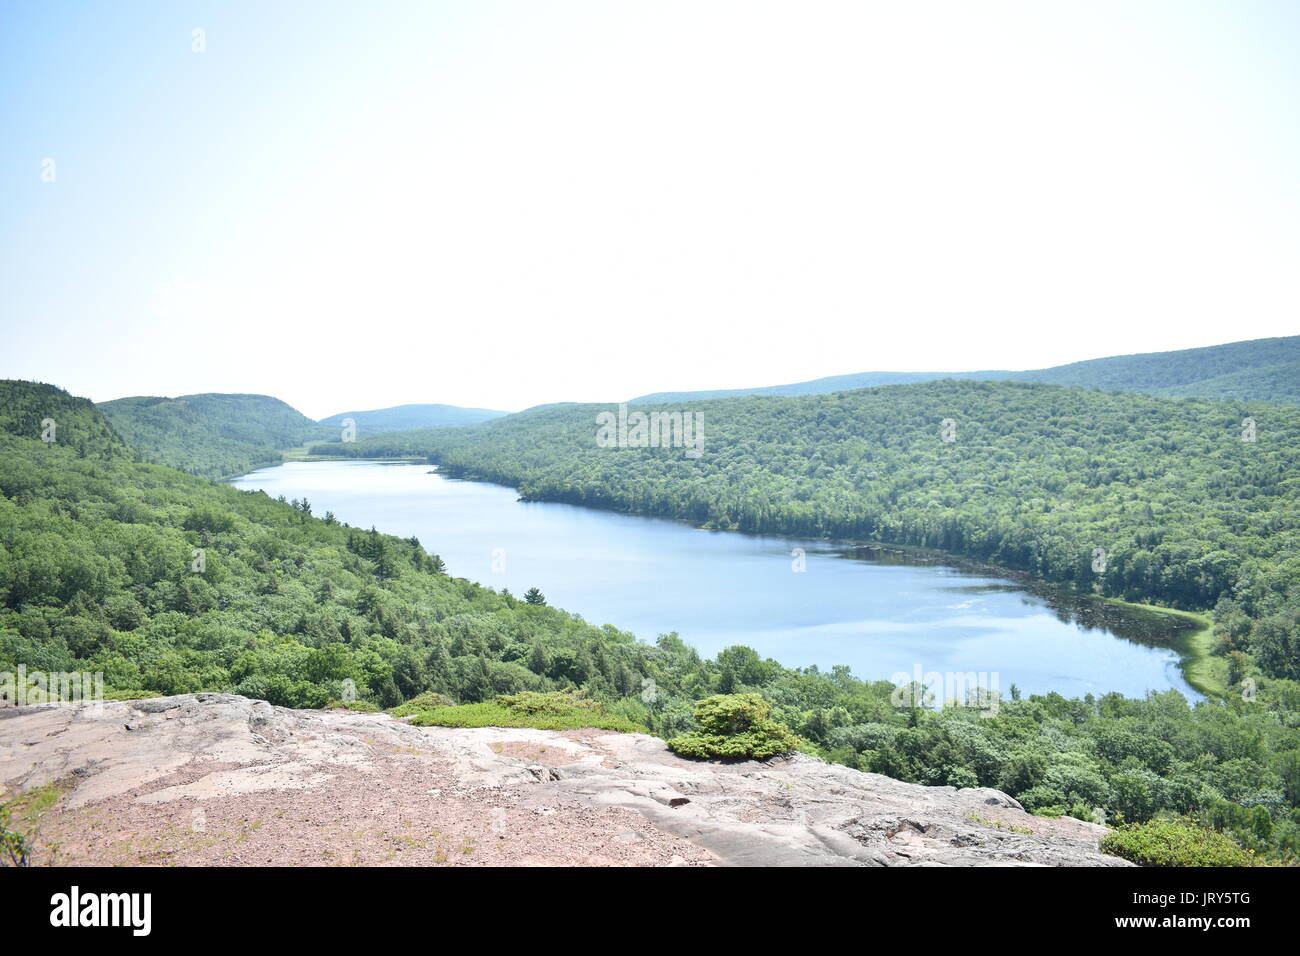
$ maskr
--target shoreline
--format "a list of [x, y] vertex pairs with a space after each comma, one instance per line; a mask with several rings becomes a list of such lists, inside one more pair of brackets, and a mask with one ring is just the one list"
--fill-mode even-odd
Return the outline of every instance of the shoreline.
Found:
[[[1192, 623], [1192, 628], [1181, 627], [1169, 646], [1178, 654], [1180, 674], [1192, 689], [1208, 698], [1221, 699], [1227, 695], [1227, 688], [1213, 654], [1213, 624], [1210, 611], [1188, 611], [1078, 591], [1066, 585], [1037, 577], [1028, 572], [999, 565], [974, 557], [904, 544], [768, 532], [713, 528], [690, 519], [659, 515], [649, 515], [586, 504], [535, 499], [539, 502], [567, 505], [651, 519], [677, 522], [700, 530], [779, 538], [796, 541], [818, 541], [847, 550], [874, 550], [922, 559], [957, 569], [1001, 577], [1013, 582], [1074, 599], [1092, 599], [1120, 608], [1179, 619], [1180, 624]], [[453, 478], [425, 456], [306, 456], [289, 458], [285, 461], [363, 461], [426, 464], [449, 480], [471, 481], [508, 488], [518, 494], [518, 486], [482, 478], [463, 477]]]

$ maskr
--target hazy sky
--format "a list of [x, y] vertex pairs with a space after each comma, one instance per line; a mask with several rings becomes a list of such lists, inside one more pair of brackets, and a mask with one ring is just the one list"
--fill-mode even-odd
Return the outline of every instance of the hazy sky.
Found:
[[0, 10], [0, 376], [46, 380], [93, 399], [213, 391], [274, 393], [312, 416], [413, 401], [512, 409], [554, 400], [612, 401], [655, 390], [764, 385], [856, 371], [1032, 368], [1110, 354], [1189, 347], [1300, 331], [1300, 2], [756, 3], [676, 2], [82, 3], [5, 1]]

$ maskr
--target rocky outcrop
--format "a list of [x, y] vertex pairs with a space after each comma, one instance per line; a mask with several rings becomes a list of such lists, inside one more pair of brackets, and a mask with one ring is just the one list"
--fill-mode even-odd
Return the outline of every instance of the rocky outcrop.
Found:
[[764, 762], [697, 762], [677, 758], [656, 737], [589, 730], [419, 728], [384, 715], [290, 710], [232, 695], [200, 694], [123, 703], [52, 705], [0, 710], [0, 784], [19, 791], [54, 785], [62, 796], [38, 823], [36, 863], [681, 865], [838, 866], [1128, 865], [1097, 850], [1105, 828], [1069, 819], [1050, 820], [1029, 815], [1011, 798], [996, 790], [917, 786], [796, 755]]

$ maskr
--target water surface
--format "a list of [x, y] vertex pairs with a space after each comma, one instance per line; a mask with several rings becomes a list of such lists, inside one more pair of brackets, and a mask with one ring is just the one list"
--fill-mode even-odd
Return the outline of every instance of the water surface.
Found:
[[1025, 694], [1056, 691], [1069, 697], [1118, 691], [1130, 697], [1173, 687], [1198, 700], [1181, 674], [1171, 619], [914, 556], [807, 540], [702, 530], [684, 523], [554, 503], [523, 503], [510, 487], [443, 478], [426, 464], [362, 461], [289, 462], [233, 480], [236, 487], [309, 500], [318, 517], [329, 510], [342, 522], [405, 537], [416, 535], [427, 550], [441, 555], [450, 573], [522, 596], [529, 587], [539, 587], [550, 604], [581, 615], [589, 624], [613, 624], [648, 641], [673, 630], [707, 657], [730, 645], [743, 644], [790, 667], [848, 665], [856, 676], [872, 680], [917, 673], [994, 673], [1004, 697], [1014, 682]]

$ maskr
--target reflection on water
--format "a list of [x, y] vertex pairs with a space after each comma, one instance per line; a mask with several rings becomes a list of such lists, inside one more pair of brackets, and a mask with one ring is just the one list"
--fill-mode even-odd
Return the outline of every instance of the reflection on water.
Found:
[[[1047, 608], [1060, 623], [1088, 630], [1099, 630], [1139, 645], [1155, 648], [1174, 648], [1180, 638], [1197, 630], [1200, 625], [1193, 619], [1129, 605], [1120, 605], [1095, 596], [1083, 595], [1017, 574], [1014, 581], [946, 585], [941, 590], [957, 593], [983, 594], [1000, 593], [1019, 595], [1026, 607]], [[875, 564], [926, 567], [946, 567], [977, 574], [997, 573], [1010, 574], [949, 556], [888, 547], [862, 546], [837, 551], [839, 557]]]
[[848, 665], [856, 676], [876, 680], [922, 671], [997, 673], [1004, 695], [1014, 682], [1026, 694], [1056, 691], [1071, 697], [1115, 691], [1131, 696], [1174, 687], [1195, 698], [1182, 676], [1175, 647], [1184, 620], [1076, 595], [949, 559], [883, 548], [846, 548], [842, 543], [702, 530], [688, 524], [554, 503], [521, 502], [513, 488], [443, 478], [422, 464], [351, 461], [289, 463], [236, 479], [236, 486], [310, 500], [317, 515], [330, 509], [342, 522], [404, 536], [416, 535], [427, 549], [442, 556], [452, 574], [518, 594], [538, 586], [553, 604], [596, 624], [610, 623], [647, 641], [674, 630], [706, 656], [740, 643], [792, 667]]

